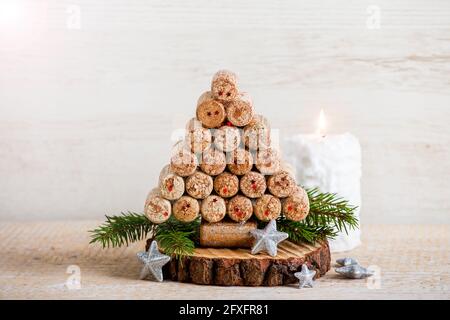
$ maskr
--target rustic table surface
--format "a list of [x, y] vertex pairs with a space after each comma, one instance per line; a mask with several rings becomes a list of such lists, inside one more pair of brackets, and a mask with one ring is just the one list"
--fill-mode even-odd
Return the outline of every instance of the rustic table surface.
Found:
[[450, 0], [345, 0], [285, 1], [263, 0], [232, 1], [178, 0], [130, 0], [24, 1], [0, 1], [0, 13], [4, 3], [17, 3], [18, 26], [0, 31], [0, 220], [102, 219], [103, 213], [116, 213], [123, 210], [140, 211], [146, 194], [156, 185], [160, 170], [169, 161], [172, 139], [195, 113], [195, 103], [202, 92], [208, 89], [211, 75], [220, 68], [228, 68], [240, 74], [242, 88], [253, 96], [256, 111], [269, 119], [272, 129], [280, 129], [280, 138], [284, 139], [292, 133], [314, 133], [320, 110], [324, 108], [328, 122], [327, 134], [350, 132], [360, 139], [362, 147], [362, 196], [364, 223], [450, 223], [450, 107]]
[[[97, 225], [99, 221], [70, 221], [66, 222], [17, 223], [0, 223], [0, 298], [5, 299], [195, 299], [413, 299], [450, 299], [450, 293], [450, 225], [366, 225], [363, 229], [363, 245], [350, 253], [334, 254], [333, 259], [350, 255], [356, 258], [365, 266], [372, 266], [378, 273], [373, 280], [343, 280], [333, 270], [316, 282], [315, 288], [299, 290], [294, 286], [264, 288], [203, 286], [166, 281], [162, 283], [137, 280], [141, 266], [134, 254], [143, 248], [143, 243], [134, 244], [127, 248], [102, 250], [99, 246], [88, 245], [89, 235], [87, 231]], [[78, 289], [75, 281], [80, 276], [82, 286]]]

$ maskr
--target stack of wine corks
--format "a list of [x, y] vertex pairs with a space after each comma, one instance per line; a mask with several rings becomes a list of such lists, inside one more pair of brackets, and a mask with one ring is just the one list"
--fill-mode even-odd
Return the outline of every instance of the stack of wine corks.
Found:
[[196, 117], [187, 122], [185, 139], [175, 145], [169, 164], [161, 171], [158, 187], [149, 194], [145, 206], [145, 213], [152, 223], [163, 223], [173, 215], [178, 221], [191, 222], [201, 216], [200, 242], [202, 246], [225, 247], [246, 247], [251, 244], [249, 230], [256, 228], [255, 220], [268, 221], [283, 216], [287, 219], [298, 221], [302, 220], [309, 214], [309, 201], [306, 192], [298, 186], [289, 167], [281, 161], [278, 151], [272, 147], [270, 124], [266, 118], [255, 113], [254, 106], [249, 94], [239, 89], [237, 76], [229, 71], [221, 70], [213, 76], [210, 90], [203, 93], [197, 101]]

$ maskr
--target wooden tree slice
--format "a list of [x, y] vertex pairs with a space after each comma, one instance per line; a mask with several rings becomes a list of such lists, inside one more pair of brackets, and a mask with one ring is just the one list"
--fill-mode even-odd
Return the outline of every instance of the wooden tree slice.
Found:
[[180, 259], [172, 259], [163, 269], [165, 279], [170, 279], [174, 281], [185, 282], [206, 285], [235, 286], [279, 286], [289, 284], [298, 281], [294, 276], [295, 272], [300, 271], [302, 264], [306, 263], [308, 267], [316, 270], [316, 279], [330, 270], [331, 258], [328, 242], [324, 241], [315, 245], [303, 244], [295, 244], [285, 240], [278, 247], [278, 254], [275, 258], [265, 254], [252, 255], [249, 249], [196, 248], [194, 254]]

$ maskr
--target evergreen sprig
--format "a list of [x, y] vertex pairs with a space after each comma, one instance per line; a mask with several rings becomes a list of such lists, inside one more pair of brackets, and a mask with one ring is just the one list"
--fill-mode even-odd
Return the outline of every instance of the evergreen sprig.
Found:
[[289, 236], [289, 240], [296, 243], [300, 243], [305, 242], [310, 243], [314, 243], [321, 240], [325, 240], [327, 238], [331, 238], [335, 237], [336, 233], [333, 228], [327, 225], [309, 225], [303, 222], [297, 222], [288, 220], [284, 217], [280, 217], [277, 221], [277, 228], [279, 231], [286, 232]]
[[340, 232], [344, 231], [348, 234], [348, 228], [353, 229], [358, 227], [358, 220], [355, 215], [356, 206], [350, 205], [348, 200], [343, 199], [334, 193], [321, 193], [318, 188], [315, 188], [306, 190], [310, 201], [310, 212], [303, 222], [307, 225], [312, 226], [331, 226]]
[[179, 256], [192, 254], [198, 239], [198, 231], [200, 220], [198, 219], [192, 222], [186, 223], [181, 222], [172, 217], [167, 222], [160, 224], [152, 224], [145, 215], [132, 212], [127, 212], [117, 216], [106, 216], [106, 222], [95, 229], [90, 231], [92, 233], [90, 243], [101, 243], [103, 247], [118, 247], [142, 240], [146, 238], [150, 233], [150, 236], [158, 241], [160, 247], [166, 254], [171, 255]]
[[192, 254], [198, 241], [200, 221], [200, 218], [188, 223], [181, 222], [171, 216], [168, 221], [157, 226], [155, 234], [155, 238], [164, 252], [169, 255], [174, 255], [177, 257]]
[[138, 213], [130, 212], [125, 213], [123, 212], [119, 216], [110, 216], [106, 215], [106, 221], [96, 229], [89, 231], [92, 234], [90, 243], [101, 243], [103, 247], [119, 247], [134, 242], [144, 239], [149, 233], [153, 231], [155, 225], [148, 220], [144, 215]]

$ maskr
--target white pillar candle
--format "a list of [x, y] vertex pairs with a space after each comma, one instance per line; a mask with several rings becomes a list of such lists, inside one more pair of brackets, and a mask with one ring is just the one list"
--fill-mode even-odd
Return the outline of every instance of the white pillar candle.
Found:
[[[356, 217], [360, 220], [360, 215], [361, 197], [360, 190], [361, 168], [361, 148], [358, 139], [350, 133], [331, 135], [323, 134], [324, 116], [321, 112], [321, 127], [317, 134], [299, 134], [291, 136], [285, 139], [284, 154], [286, 160], [293, 164], [296, 170], [296, 176], [297, 182], [307, 188], [313, 188], [318, 187], [321, 192], [328, 192], [335, 193], [339, 196], [349, 201], [350, 204], [358, 207], [355, 212]], [[344, 231], [340, 232], [336, 238], [330, 241], [330, 248], [332, 252], [338, 252], [350, 250], [354, 248], [360, 244], [360, 229], [348, 229], [348, 235]]]

